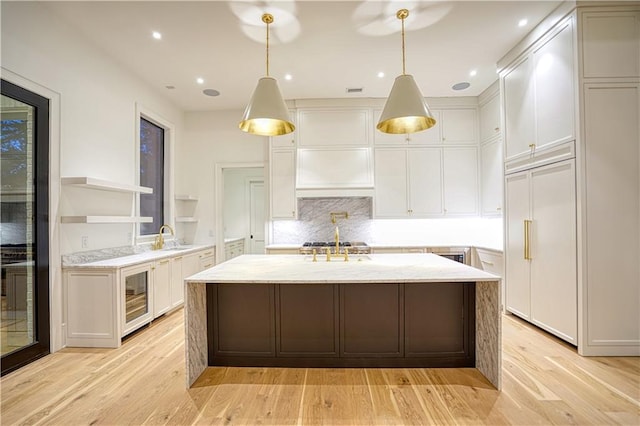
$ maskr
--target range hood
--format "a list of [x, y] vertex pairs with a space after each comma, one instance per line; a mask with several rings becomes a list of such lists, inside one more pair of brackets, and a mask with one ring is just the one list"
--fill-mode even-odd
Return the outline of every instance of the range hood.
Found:
[[321, 189], [315, 188], [313, 189], [296, 189], [296, 198], [342, 198], [365, 197], [374, 197], [374, 188], [325, 188]]

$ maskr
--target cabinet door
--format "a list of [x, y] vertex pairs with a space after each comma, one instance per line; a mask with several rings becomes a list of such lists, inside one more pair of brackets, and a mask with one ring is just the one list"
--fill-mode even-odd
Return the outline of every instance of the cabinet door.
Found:
[[482, 216], [498, 216], [502, 214], [503, 192], [503, 178], [502, 169], [503, 165], [502, 148], [502, 141], [498, 139], [481, 146], [481, 194]]
[[485, 141], [494, 137], [500, 134], [500, 97], [496, 95], [480, 106], [479, 110], [480, 120], [479, 118], [480, 126], [480, 141]]
[[200, 253], [192, 253], [194, 254], [185, 255], [183, 258], [181, 270], [182, 274], [182, 281], [188, 277], [197, 273], [201, 271], [200, 264]]
[[530, 208], [529, 189], [529, 175], [527, 171], [506, 176], [505, 185], [506, 215], [505, 220], [506, 229], [505, 234], [505, 282], [507, 310], [526, 319], [530, 319], [530, 286], [529, 261], [525, 259], [524, 252], [525, 245], [524, 234], [525, 228], [524, 221], [530, 219], [529, 212]]
[[344, 146], [369, 146], [369, 111], [365, 109], [345, 109], [343, 110], [303, 110], [299, 111], [299, 120], [300, 126], [298, 130], [299, 144], [300, 147], [320, 147], [331, 146], [335, 147]]
[[295, 219], [296, 215], [295, 175], [295, 149], [289, 149], [287, 150], [273, 150], [271, 153], [270, 172], [271, 176], [270, 188], [271, 214], [271, 219]]
[[469, 148], [444, 148], [443, 154], [444, 174], [444, 211], [445, 215], [475, 215], [478, 211], [478, 168], [477, 147], [471, 147]]
[[408, 213], [407, 184], [407, 156], [406, 149], [375, 149], [375, 209], [376, 217], [381, 218], [389, 218], [406, 217]]
[[577, 281], [576, 224], [575, 178], [574, 159], [549, 166], [537, 168], [531, 171], [531, 200], [532, 222], [530, 231], [531, 239], [531, 319], [536, 324], [572, 343], [577, 344]]
[[530, 151], [529, 144], [534, 143], [534, 113], [533, 94], [531, 72], [531, 61], [528, 56], [520, 63], [506, 74], [503, 79], [504, 101], [505, 125], [505, 151], [507, 160]]
[[153, 279], [152, 284], [153, 290], [153, 308], [154, 318], [168, 311], [171, 307], [171, 280], [170, 259], [165, 259], [155, 262], [153, 269]]
[[297, 189], [340, 188], [373, 188], [373, 174], [370, 148], [338, 148], [334, 149], [298, 149], [297, 184]]
[[569, 21], [564, 27], [544, 44], [533, 52], [535, 86], [535, 97], [536, 149], [549, 144], [565, 142], [575, 138], [574, 126], [575, 114], [574, 110], [575, 100], [574, 90], [573, 39], [572, 25]]
[[468, 108], [470, 109], [449, 109], [441, 111], [442, 121], [442, 141], [446, 144], [477, 144], [477, 130], [478, 126], [477, 119], [477, 110]]
[[284, 135], [271, 137], [271, 147], [282, 148], [295, 147], [296, 141], [296, 136], [298, 132], [297, 119], [297, 115], [296, 110], [289, 110], [289, 117], [296, 127], [296, 129], [294, 132]]
[[184, 259], [182, 256], [178, 256], [171, 259], [170, 271], [171, 277], [171, 284], [170, 288], [171, 300], [171, 308], [174, 308], [180, 305], [184, 302], [184, 284], [183, 280], [184, 278], [183, 269]]
[[423, 131], [406, 135], [409, 145], [434, 145], [442, 143], [442, 130], [443, 126], [442, 122], [443, 118], [442, 111], [436, 110], [430, 110], [436, 122], [435, 126]]
[[442, 214], [443, 209], [442, 194], [442, 150], [439, 148], [426, 148], [422, 149], [408, 149], [408, 156], [409, 184], [409, 214], [416, 217], [430, 215], [437, 215]]

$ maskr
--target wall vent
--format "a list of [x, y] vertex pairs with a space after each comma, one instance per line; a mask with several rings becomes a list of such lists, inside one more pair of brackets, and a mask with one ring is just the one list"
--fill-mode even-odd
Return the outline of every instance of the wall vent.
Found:
[[361, 93], [363, 92], [363, 88], [361, 87], [359, 88], [346, 88], [346, 92], [349, 93]]

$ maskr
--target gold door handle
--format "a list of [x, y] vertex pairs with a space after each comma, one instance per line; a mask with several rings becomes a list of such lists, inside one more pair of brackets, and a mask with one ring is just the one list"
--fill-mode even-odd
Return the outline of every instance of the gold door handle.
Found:
[[527, 260], [532, 260], [530, 250], [530, 233], [532, 221], [530, 220], [524, 220], [524, 259]]

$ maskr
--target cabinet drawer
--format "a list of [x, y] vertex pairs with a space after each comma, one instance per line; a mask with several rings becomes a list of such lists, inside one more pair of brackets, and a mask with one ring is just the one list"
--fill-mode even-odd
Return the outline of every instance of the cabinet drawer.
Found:
[[503, 256], [497, 253], [480, 249], [477, 249], [477, 253], [480, 261], [481, 268], [485, 271], [503, 277]]

